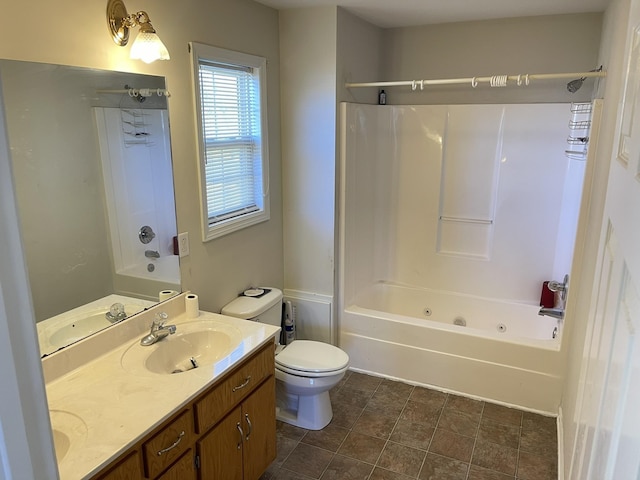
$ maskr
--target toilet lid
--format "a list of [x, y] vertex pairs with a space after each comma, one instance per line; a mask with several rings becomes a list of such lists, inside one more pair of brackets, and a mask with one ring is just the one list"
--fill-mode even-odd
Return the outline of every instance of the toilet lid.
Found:
[[332, 345], [320, 342], [303, 340], [296, 340], [282, 350], [275, 358], [275, 363], [280, 366], [293, 371], [318, 373], [327, 372], [343, 369], [348, 365], [349, 359], [348, 355], [340, 349]]

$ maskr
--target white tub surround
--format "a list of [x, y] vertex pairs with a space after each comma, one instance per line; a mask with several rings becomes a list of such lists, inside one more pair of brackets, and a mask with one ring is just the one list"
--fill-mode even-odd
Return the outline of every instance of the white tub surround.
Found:
[[340, 346], [351, 356], [353, 368], [521, 407], [556, 414], [560, 398], [561, 357], [558, 340], [551, 339], [557, 321], [537, 316], [542, 283], [547, 280], [559, 280], [570, 271], [585, 162], [566, 158], [570, 104], [438, 105], [385, 106], [342, 104], [339, 283], [338, 312]]
[[122, 366], [121, 358], [127, 349], [149, 331], [149, 327], [156, 312], [167, 312], [168, 322], [179, 327], [192, 320], [186, 318], [184, 306], [184, 293], [122, 323], [79, 342], [73, 346], [43, 359], [48, 400], [54, 431], [73, 431], [75, 436], [65, 456], [59, 463], [60, 479], [89, 478], [123, 453], [147, 433], [167, 420], [180, 408], [223, 377], [226, 373], [268, 342], [273, 342], [279, 328], [201, 311], [197, 321], [210, 321], [230, 325], [242, 333], [242, 343], [230, 356], [209, 367], [205, 366], [179, 374], [169, 375], [131, 373]]

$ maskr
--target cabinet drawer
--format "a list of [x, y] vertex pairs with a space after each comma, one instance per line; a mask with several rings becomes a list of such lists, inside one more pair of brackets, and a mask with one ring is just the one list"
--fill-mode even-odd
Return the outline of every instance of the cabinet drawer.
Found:
[[228, 412], [241, 401], [265, 379], [274, 373], [275, 369], [274, 360], [274, 343], [269, 343], [249, 361], [233, 373], [220, 384], [194, 404], [197, 433], [203, 433], [218, 422]]
[[99, 475], [93, 479], [95, 480], [131, 480], [142, 479], [142, 474], [140, 466], [140, 457], [137, 450], [127, 456], [114, 467], [104, 474]]
[[142, 448], [144, 455], [144, 466], [147, 477], [153, 478], [180, 456], [192, 445], [194, 438], [192, 416], [190, 410], [184, 410], [181, 414], [148, 441], [144, 443]]

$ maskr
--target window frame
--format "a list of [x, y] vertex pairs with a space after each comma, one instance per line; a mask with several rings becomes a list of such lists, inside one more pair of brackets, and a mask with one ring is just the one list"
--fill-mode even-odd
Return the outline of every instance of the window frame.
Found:
[[[196, 129], [198, 156], [198, 166], [202, 235], [203, 243], [270, 219], [269, 170], [269, 158], [267, 120], [267, 109], [266, 58], [194, 42], [189, 42], [191, 54], [193, 95], [196, 119]], [[210, 222], [208, 212], [206, 174], [206, 149], [202, 117], [200, 82], [199, 70], [201, 61], [209, 63], [227, 64], [251, 69], [258, 80], [258, 93], [260, 97], [260, 155], [262, 174], [262, 205], [256, 210], [240, 214], [214, 223]]]

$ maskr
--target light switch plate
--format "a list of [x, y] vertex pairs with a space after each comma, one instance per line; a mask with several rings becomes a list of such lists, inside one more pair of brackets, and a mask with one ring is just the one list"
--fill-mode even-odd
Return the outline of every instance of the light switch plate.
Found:
[[190, 253], [188, 232], [183, 232], [178, 235], [178, 241], [179, 257], [185, 257], [189, 255]]

